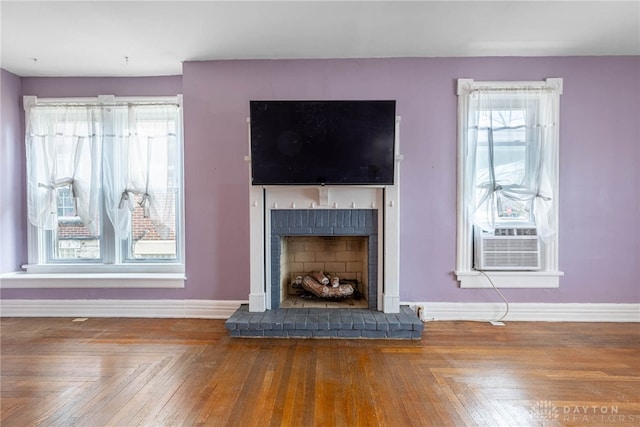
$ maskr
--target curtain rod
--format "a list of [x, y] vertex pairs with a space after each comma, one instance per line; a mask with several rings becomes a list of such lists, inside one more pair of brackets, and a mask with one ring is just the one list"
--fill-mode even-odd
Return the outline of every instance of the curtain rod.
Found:
[[114, 103], [84, 102], [60, 102], [62, 103], [54, 102], [46, 102], [44, 103], [38, 103], [32, 106], [35, 107], [82, 107], [86, 106], [95, 107], [106, 107], [104, 108], [112, 107], [135, 106], [163, 106], [174, 105], [180, 107], [180, 103], [176, 102], [118, 102]]
[[550, 86], [532, 86], [510, 87], [490, 87], [475, 87], [468, 91], [471, 93], [478, 92], [500, 92], [505, 91], [509, 92], [518, 91], [532, 91], [530, 92], [539, 91], [539, 92], [554, 91], [558, 89]]
[[23, 106], [26, 111], [33, 107], [102, 107], [153, 106], [163, 106], [174, 105], [181, 109], [183, 102], [182, 94], [172, 96], [158, 96], [148, 97], [144, 96], [118, 97], [111, 95], [99, 95], [96, 97], [55, 98], [39, 98], [36, 96], [23, 96]]
[[563, 93], [563, 78], [548, 78], [542, 81], [475, 81], [472, 79], [461, 78], [457, 80], [457, 87], [456, 94], [459, 95], [482, 92], [528, 92], [535, 93], [548, 92], [555, 93], [559, 95]]

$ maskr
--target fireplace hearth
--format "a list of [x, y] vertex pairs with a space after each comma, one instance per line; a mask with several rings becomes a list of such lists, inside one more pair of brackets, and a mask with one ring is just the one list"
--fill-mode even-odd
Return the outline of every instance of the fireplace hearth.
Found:
[[273, 309], [258, 313], [250, 312], [247, 304], [243, 304], [224, 324], [232, 337], [273, 338], [330, 338], [409, 339], [416, 340], [421, 339], [424, 325], [408, 305], [401, 306], [398, 313], [385, 313], [373, 310], [340, 308], [334, 309], [310, 308], [306, 309], [286, 308]]

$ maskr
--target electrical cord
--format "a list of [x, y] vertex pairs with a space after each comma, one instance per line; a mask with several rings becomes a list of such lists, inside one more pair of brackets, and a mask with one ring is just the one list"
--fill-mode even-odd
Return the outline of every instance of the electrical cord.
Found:
[[[499, 318], [494, 320], [490, 320], [489, 322], [501, 322], [508, 315], [509, 311], [509, 304], [505, 297], [503, 295], [498, 289], [493, 282], [488, 274], [486, 274], [484, 270], [477, 270], [485, 276], [490, 283], [493, 288], [500, 297], [505, 304], [506, 308], [506, 309], [503, 315]], [[481, 321], [484, 322], [486, 321]]]
[[[480, 322], [485, 323], [487, 322], [498, 325], [505, 325], [500, 322], [505, 319], [509, 312], [510, 308], [509, 303], [504, 296], [495, 285], [488, 274], [483, 270], [476, 270], [485, 276], [493, 288], [503, 301], [505, 305], [505, 312], [498, 319], [491, 320], [466, 319], [463, 321]], [[423, 312], [423, 308], [420, 306], [416, 307], [418, 318], [422, 319]], [[437, 320], [434, 317], [433, 320]]]

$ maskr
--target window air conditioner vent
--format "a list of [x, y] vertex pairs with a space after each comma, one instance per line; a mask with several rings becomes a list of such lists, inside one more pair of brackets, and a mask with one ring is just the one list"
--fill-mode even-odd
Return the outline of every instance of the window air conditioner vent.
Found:
[[537, 236], [537, 228], [496, 228], [494, 232], [494, 236]]
[[480, 270], [540, 270], [540, 245], [536, 229], [531, 227], [519, 228], [497, 228], [492, 232], [487, 232], [478, 227], [474, 227], [474, 268]]

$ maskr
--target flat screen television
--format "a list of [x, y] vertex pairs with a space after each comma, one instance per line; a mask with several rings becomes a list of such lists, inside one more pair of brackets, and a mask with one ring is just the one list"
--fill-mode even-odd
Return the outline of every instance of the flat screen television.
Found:
[[315, 101], [271, 100], [267, 101], [250, 100], [251, 165], [252, 185], [389, 185], [394, 183], [395, 100]]

